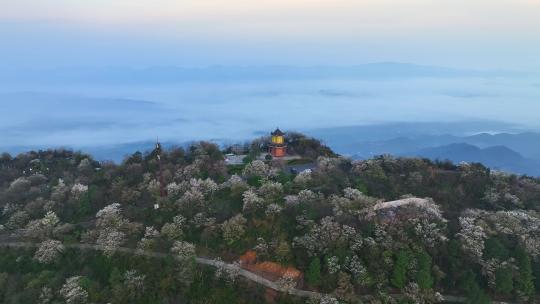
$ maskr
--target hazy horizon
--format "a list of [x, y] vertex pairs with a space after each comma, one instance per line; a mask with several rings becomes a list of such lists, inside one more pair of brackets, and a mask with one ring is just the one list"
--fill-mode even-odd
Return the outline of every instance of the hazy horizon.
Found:
[[44, 145], [88, 146], [129, 142], [159, 138], [178, 141], [198, 139], [242, 139], [254, 132], [279, 127], [296, 130], [396, 122], [451, 121], [499, 121], [520, 126], [525, 130], [540, 130], [537, 114], [540, 110], [540, 62], [536, 59], [540, 49], [540, 2], [533, 0], [457, 0], [429, 1], [307, 0], [284, 1], [208, 0], [170, 1], [120, 0], [116, 1], [20, 0], [4, 4], [0, 13], [0, 113], [1, 147]]
[[198, 67], [216, 65], [238, 66], [283, 65], [352, 65], [372, 62], [391, 61], [462, 68], [540, 70], [540, 64], [536, 59], [540, 46], [538, 35], [540, 28], [540, 2], [533, 0], [458, 0], [450, 1], [410, 0], [397, 2], [389, 0], [338, 0], [334, 1], [318, 0], [263, 0], [254, 2], [245, 0], [193, 0], [179, 1], [163, 0], [149, 1], [139, 0], [95, 1], [45, 0], [17, 0], [4, 4], [0, 13], [0, 39], [2, 43], [0, 68], [20, 68], [93, 67], [126, 66], [130, 67], [171, 66]]

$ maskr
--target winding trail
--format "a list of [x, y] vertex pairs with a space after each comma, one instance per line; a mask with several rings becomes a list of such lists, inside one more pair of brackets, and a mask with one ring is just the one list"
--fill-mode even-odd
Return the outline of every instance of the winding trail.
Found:
[[[222, 261], [203, 257], [196, 257], [195, 259], [198, 264], [210, 266], [218, 268], [221, 267], [237, 267], [239, 275], [251, 281], [276, 291], [304, 298], [314, 298], [318, 299], [330, 295], [321, 293], [294, 288], [290, 289], [284, 288], [276, 283], [256, 274], [239, 267], [233, 264], [226, 263]], [[116, 250], [117, 252], [154, 258], [165, 258], [171, 256], [170, 254], [155, 252], [150, 252], [138, 249], [123, 247], [118, 247]], [[39, 243], [12, 241], [14, 242], [0, 242], [0, 248], [35, 248], [39, 247]], [[64, 244], [64, 248], [71, 248], [80, 250], [101, 251], [105, 249], [103, 246], [90, 244]], [[445, 302], [463, 303], [466, 301], [466, 297], [447, 295], [442, 295]], [[492, 304], [513, 304], [510, 302], [505, 302], [493, 301]], [[359, 296], [365, 300], [370, 297], [369, 295]], [[390, 295], [396, 297], [402, 296], [398, 294]]]
[[[326, 294], [309, 291], [294, 288], [292, 289], [287, 289], [280, 286], [274, 282], [256, 274], [238, 267], [238, 274], [243, 277], [249, 280], [277, 291], [301, 297], [314, 298], [320, 298]], [[123, 247], [117, 247], [116, 252], [162, 259], [171, 256], [170, 254], [155, 252], [150, 252], [138, 249]], [[195, 260], [199, 264], [215, 267], [217, 268], [226, 266], [231, 267], [236, 267], [235, 265], [226, 263], [222, 261], [203, 257], [196, 257]], [[0, 247], [5, 248], [35, 248], [39, 247], [39, 243], [25, 242], [0, 242]], [[71, 248], [81, 250], [102, 251], [105, 249], [103, 246], [90, 244], [63, 244], [65, 248]]]

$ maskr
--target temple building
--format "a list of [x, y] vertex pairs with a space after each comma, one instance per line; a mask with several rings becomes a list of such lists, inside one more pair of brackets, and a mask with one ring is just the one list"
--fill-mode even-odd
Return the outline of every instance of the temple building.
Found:
[[271, 142], [269, 146], [270, 148], [270, 153], [273, 157], [277, 158], [285, 156], [287, 152], [286, 151], [287, 147], [285, 143], [284, 135], [286, 135], [278, 128], [273, 132], [271, 134]]

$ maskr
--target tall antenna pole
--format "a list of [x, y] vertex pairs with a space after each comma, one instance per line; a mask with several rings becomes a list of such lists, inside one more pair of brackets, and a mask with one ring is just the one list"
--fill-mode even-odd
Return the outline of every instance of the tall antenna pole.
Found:
[[160, 185], [160, 196], [162, 197], [166, 197], [167, 195], [167, 193], [163, 176], [162, 172], [161, 153], [161, 146], [159, 142], [159, 139], [157, 139], [156, 144], [156, 151], [158, 163], [159, 170], [158, 174], [158, 178]]

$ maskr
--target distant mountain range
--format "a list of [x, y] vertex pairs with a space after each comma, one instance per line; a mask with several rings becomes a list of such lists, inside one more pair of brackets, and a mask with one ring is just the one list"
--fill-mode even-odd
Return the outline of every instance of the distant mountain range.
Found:
[[[359, 159], [364, 159], [384, 154], [389, 154], [399, 156], [423, 157], [441, 160], [450, 160], [454, 162], [480, 162], [491, 168], [521, 174], [540, 176], [540, 133], [526, 132], [519, 133], [519, 129], [513, 126], [494, 123], [479, 122], [477, 123], [465, 123], [461, 125], [454, 123], [443, 124], [433, 123], [401, 123], [373, 126], [363, 126], [321, 129], [307, 132], [311, 135], [322, 139], [337, 152]], [[495, 130], [505, 130], [506, 132], [493, 134], [482, 132], [490, 129]], [[465, 135], [469, 133], [478, 133], [473, 135]]]
[[[494, 169], [540, 177], [540, 133], [524, 132], [514, 125], [496, 122], [476, 121], [477, 122], [421, 123], [391, 123], [387, 124], [304, 130], [303, 133], [320, 139], [338, 153], [358, 159], [364, 159], [384, 154], [391, 154], [397, 156], [422, 157], [438, 160], [450, 160], [456, 163], [463, 162], [479, 162]], [[92, 154], [97, 160], [112, 160], [119, 163], [124, 157], [137, 151], [144, 152], [153, 149], [155, 141], [149, 140], [134, 142], [103, 145], [72, 147], [77, 150]], [[13, 154], [35, 149], [43, 149], [43, 147], [27, 146], [1, 148]], [[163, 142], [164, 147], [185, 146], [190, 142]], [[237, 141], [225, 139], [217, 139], [213, 141], [221, 145], [237, 143]], [[253, 137], [257, 137], [269, 133], [263, 130], [254, 132]], [[501, 133], [493, 134], [482, 132], [488, 130], [505, 131]], [[466, 134], [477, 133], [473, 135]]]
[[448, 68], [443, 67], [393, 62], [379, 62], [352, 66], [312, 66], [308, 67], [286, 66], [256, 66], [246, 67], [224, 66], [215, 66], [200, 68], [189, 68], [169, 66], [142, 68], [140, 69], [120, 67], [100, 68], [69, 68], [49, 70], [35, 70], [0, 71], [0, 81], [4, 83], [59, 83], [63, 84], [78, 83], [141, 83], [148, 84], [190, 81], [217, 81], [248, 80], [325, 79], [334, 78], [381, 79], [425, 77], [433, 78], [480, 77], [523, 76], [522, 72], [495, 70], [489, 70], [485, 71]]
[[496, 146], [485, 148], [479, 148], [470, 144], [460, 143], [456, 143], [448, 145], [423, 149], [416, 152], [408, 153], [408, 156], [416, 156], [440, 160], [450, 160], [455, 163], [464, 162], [478, 162], [493, 169], [536, 176], [540, 176], [540, 162], [531, 159], [527, 159], [517, 152], [504, 146]]

